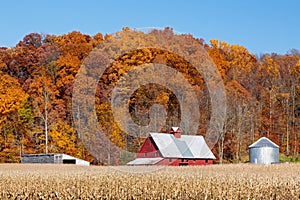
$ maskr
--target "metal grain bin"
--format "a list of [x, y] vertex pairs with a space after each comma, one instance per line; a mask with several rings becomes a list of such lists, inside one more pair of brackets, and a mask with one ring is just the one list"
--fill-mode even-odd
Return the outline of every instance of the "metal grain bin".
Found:
[[267, 138], [266, 137], [262, 137], [251, 145], [249, 147], [249, 151], [250, 163], [259, 164], [270, 164], [279, 162], [279, 146]]

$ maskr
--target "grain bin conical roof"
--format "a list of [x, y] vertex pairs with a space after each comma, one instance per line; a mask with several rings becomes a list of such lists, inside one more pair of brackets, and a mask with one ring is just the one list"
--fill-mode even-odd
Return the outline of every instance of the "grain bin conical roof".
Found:
[[251, 145], [250, 144], [249, 148], [255, 148], [266, 147], [279, 148], [279, 146], [267, 138], [266, 137], [262, 137]]

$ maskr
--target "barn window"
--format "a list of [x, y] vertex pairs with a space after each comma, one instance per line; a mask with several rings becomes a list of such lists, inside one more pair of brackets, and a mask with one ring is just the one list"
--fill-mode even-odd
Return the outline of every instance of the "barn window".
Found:
[[208, 164], [208, 160], [207, 159], [205, 160], [206, 164]]
[[169, 158], [169, 162], [172, 162], [172, 160], [173, 159]]
[[184, 159], [181, 159], [181, 162], [184, 162]]

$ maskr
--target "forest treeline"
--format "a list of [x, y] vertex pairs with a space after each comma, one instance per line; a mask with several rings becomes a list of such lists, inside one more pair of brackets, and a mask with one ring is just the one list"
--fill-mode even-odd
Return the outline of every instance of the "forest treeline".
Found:
[[[104, 35], [100, 33], [93, 36], [74, 31], [67, 34], [59, 35], [44, 35], [36, 33], [27, 34], [16, 46], [10, 48], [0, 47], [0, 162], [20, 162], [20, 155], [30, 153], [65, 153], [97, 163], [108, 164], [115, 164], [122, 163], [122, 157], [107, 163], [92, 156], [83, 144], [74, 125], [72, 110], [72, 97], [73, 85], [78, 71], [87, 56], [99, 45], [108, 40], [118, 40], [117, 35]], [[300, 52], [294, 49], [283, 55], [273, 53], [256, 56], [250, 52], [244, 46], [230, 44], [214, 39], [206, 43], [203, 39], [193, 38], [195, 45], [200, 45], [205, 49], [216, 65], [221, 75], [226, 89], [227, 103], [226, 123], [220, 133], [221, 137], [213, 150], [218, 160], [241, 161], [248, 152], [247, 147], [259, 138], [265, 136], [280, 146], [280, 152], [287, 155], [299, 155], [300, 149]], [[100, 78], [95, 99], [95, 107], [100, 125], [112, 142], [118, 146], [135, 152], [143, 142], [143, 138], [134, 138], [123, 132], [114, 121], [109, 100], [113, 88], [121, 77], [133, 67], [153, 62], [155, 60], [172, 67], [183, 74], [200, 96], [200, 117], [198, 134], [204, 135], [209, 122], [211, 108], [208, 90], [201, 76], [190, 63], [179, 56], [159, 49], [149, 48], [127, 53], [117, 58]], [[148, 84], [135, 91], [129, 102], [129, 111], [134, 121], [138, 124], [146, 125], [150, 119], [142, 113], [148, 113], [152, 105], [157, 103], [165, 107], [167, 114], [167, 122], [161, 131], [166, 131], [172, 126], [178, 125], [181, 119], [179, 101], [172, 91], [160, 86]], [[172, 29], [168, 28], [158, 31], [162, 34], [173, 34]], [[178, 38], [193, 37], [190, 35], [182, 35]], [[119, 32], [131, 31], [128, 27]]]

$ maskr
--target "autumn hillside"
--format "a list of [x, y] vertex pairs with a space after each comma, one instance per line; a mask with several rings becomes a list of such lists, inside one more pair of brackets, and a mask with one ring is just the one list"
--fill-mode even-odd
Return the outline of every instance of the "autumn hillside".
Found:
[[[106, 161], [93, 157], [82, 143], [75, 128], [72, 112], [72, 94], [75, 77], [81, 65], [92, 50], [105, 41], [116, 39], [116, 35], [103, 35], [99, 33], [93, 36], [74, 31], [67, 34], [59, 35], [45, 35], [33, 33], [27, 35], [13, 48], [0, 47], [0, 162], [20, 162], [20, 155], [26, 153], [53, 153], [58, 152], [65, 153], [97, 163], [107, 164]], [[194, 45], [200, 45], [204, 47], [217, 66], [225, 85], [227, 97], [227, 118], [219, 139], [213, 150], [216, 157], [230, 161], [242, 161], [247, 154], [247, 146], [262, 136], [266, 136], [279, 145], [281, 154], [297, 156], [300, 152], [300, 51], [292, 50], [285, 55], [271, 54], [265, 54], [258, 57], [248, 51], [246, 47], [230, 44], [216, 40], [206, 41], [194, 38]], [[152, 62], [155, 60], [173, 67], [182, 74], [199, 94], [200, 108], [201, 115], [199, 123], [198, 134], [205, 135], [210, 117], [211, 105], [208, 90], [202, 77], [196, 72], [194, 67], [181, 57], [165, 51], [152, 48], [130, 52], [116, 59], [100, 78], [95, 98], [97, 114], [100, 126], [114, 144], [129, 151], [135, 152], [143, 142], [143, 138], [130, 137], [120, 129], [114, 121], [110, 105], [111, 92], [116, 83], [124, 74], [135, 66]], [[134, 121], [138, 124], [148, 124], [150, 119], [139, 113], [148, 113], [151, 105], [158, 103], [167, 109], [167, 122], [162, 131], [166, 131], [171, 126], [176, 126], [180, 121], [180, 107], [179, 102], [174, 93], [166, 88], [149, 84], [138, 89], [133, 95], [129, 104], [129, 111]], [[121, 158], [112, 160], [110, 164], [121, 164], [125, 162]], [[172, 29], [167, 28], [159, 34], [173, 34]], [[131, 31], [128, 27], [120, 32]], [[48, 142], [46, 150], [46, 135], [48, 135]], [[193, 37], [189, 35], [183, 35], [179, 37]]]

